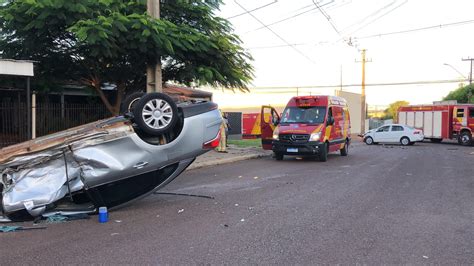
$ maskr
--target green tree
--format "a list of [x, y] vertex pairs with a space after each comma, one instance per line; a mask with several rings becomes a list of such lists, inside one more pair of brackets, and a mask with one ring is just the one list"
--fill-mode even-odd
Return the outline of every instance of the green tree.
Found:
[[[163, 82], [172, 81], [186, 85], [190, 84], [220, 86], [231, 89], [247, 90], [247, 85], [252, 79], [253, 68], [249, 62], [253, 59], [241, 46], [241, 41], [233, 32], [231, 24], [226, 20], [215, 16], [214, 12], [219, 8], [221, 1], [212, 0], [202, 1], [177, 0], [173, 1], [161, 1], [161, 20], [151, 18], [146, 12], [146, 0], [10, 0], [0, 7], [0, 56], [6, 58], [36, 60], [35, 88], [39, 90], [50, 90], [58, 87], [66, 81], [74, 80], [94, 89], [112, 114], [117, 114], [123, 96], [127, 91], [145, 87], [146, 64], [155, 64], [158, 57], [163, 63]], [[105, 82], [117, 85], [117, 94], [113, 103], [106, 96], [101, 88]]]
[[457, 100], [459, 104], [460, 103], [474, 103], [474, 84], [464, 86], [452, 91], [446, 96], [442, 99], [445, 100]]
[[385, 111], [385, 115], [384, 119], [392, 119], [397, 120], [398, 118], [398, 111], [399, 107], [405, 106], [409, 105], [409, 102], [405, 101], [397, 101], [392, 103], [391, 103], [387, 109]]

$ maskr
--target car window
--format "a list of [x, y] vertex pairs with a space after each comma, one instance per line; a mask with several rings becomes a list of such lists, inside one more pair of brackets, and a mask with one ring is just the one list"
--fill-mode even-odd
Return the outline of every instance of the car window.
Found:
[[388, 132], [390, 127], [391, 126], [384, 126], [380, 128], [375, 132]]
[[474, 108], [470, 108], [469, 111], [469, 116], [470, 118], [474, 118]]
[[392, 131], [393, 132], [394, 131], [399, 132], [400, 131], [404, 131], [404, 128], [401, 126], [392, 126], [391, 132]]

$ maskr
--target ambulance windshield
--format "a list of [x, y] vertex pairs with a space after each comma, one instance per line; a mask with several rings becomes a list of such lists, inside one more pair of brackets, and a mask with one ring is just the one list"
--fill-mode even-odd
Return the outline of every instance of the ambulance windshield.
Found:
[[290, 123], [299, 123], [316, 124], [320, 124], [324, 122], [326, 113], [326, 107], [322, 106], [309, 106], [307, 107], [287, 107], [283, 112], [281, 120], [281, 124]]

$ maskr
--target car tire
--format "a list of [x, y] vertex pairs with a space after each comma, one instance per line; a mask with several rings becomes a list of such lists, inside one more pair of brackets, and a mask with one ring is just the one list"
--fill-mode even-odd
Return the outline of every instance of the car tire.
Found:
[[160, 93], [150, 93], [145, 95], [133, 106], [133, 112], [134, 116], [133, 120], [137, 125], [139, 129], [148, 134], [153, 135], [160, 135], [169, 132], [175, 125], [178, 119], [178, 111], [176, 103], [167, 95]]
[[410, 145], [411, 142], [409, 138], [407, 137], [402, 137], [400, 140], [401, 145], [406, 146]]
[[143, 92], [134, 92], [126, 97], [124, 101], [122, 103], [120, 109], [120, 113], [123, 114], [129, 113], [133, 113], [133, 109], [136, 104], [145, 93]]
[[459, 137], [459, 143], [464, 146], [470, 146], [472, 142], [472, 137], [470, 132], [468, 131], [463, 131]]
[[282, 153], [278, 153], [274, 152], [274, 158], [278, 161], [279, 161], [283, 160], [284, 156]]
[[442, 141], [442, 139], [440, 138], [431, 138], [430, 141], [434, 143], [441, 143]]
[[346, 141], [343, 148], [341, 149], [340, 150], [340, 155], [343, 156], [347, 156], [349, 152], [349, 143], [350, 142]]
[[319, 156], [319, 161], [321, 162], [325, 162], [327, 161], [328, 153], [328, 148], [329, 150], [328, 143], [326, 142], [322, 145], [321, 146]]
[[370, 145], [374, 144], [373, 138], [372, 137], [369, 137], [365, 138], [364, 142], [368, 145]]

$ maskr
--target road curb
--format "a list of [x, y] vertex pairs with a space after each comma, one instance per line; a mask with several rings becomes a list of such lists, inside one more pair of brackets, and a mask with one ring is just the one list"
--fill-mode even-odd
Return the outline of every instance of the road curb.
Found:
[[263, 154], [246, 154], [248, 155], [243, 155], [234, 157], [221, 159], [217, 160], [194, 163], [190, 165], [187, 169], [188, 170], [196, 169], [206, 167], [224, 164], [232, 163], [234, 162], [246, 160], [259, 158], [269, 156], [271, 155]]

